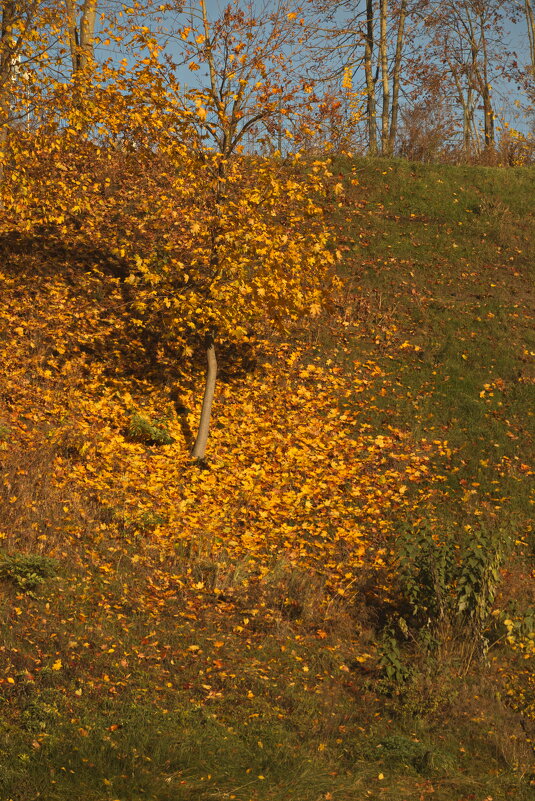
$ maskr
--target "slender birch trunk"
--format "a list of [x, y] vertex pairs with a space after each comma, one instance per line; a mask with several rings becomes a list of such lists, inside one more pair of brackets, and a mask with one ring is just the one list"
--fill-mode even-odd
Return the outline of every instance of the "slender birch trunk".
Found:
[[493, 109], [491, 87], [489, 82], [488, 69], [488, 50], [483, 17], [481, 16], [479, 21], [480, 25], [480, 36], [482, 56], [481, 94], [482, 94], [484, 114], [484, 126], [485, 148], [488, 150], [494, 148], [495, 139], [494, 113]]
[[532, 0], [525, 0], [525, 13], [528, 33], [530, 53], [530, 64], [532, 76], [535, 78], [535, 20], [532, 2]]
[[473, 103], [471, 90], [469, 89], [466, 96], [462, 95], [460, 99], [463, 109], [463, 150], [465, 158], [469, 157], [471, 152], [471, 148], [473, 124]]
[[207, 373], [200, 420], [196, 440], [192, 452], [192, 457], [201, 462], [205, 457], [208, 438], [212, 406], [215, 392], [217, 372], [217, 362], [214, 339], [210, 334], [206, 339]]
[[407, 0], [402, 0], [399, 13], [397, 36], [393, 75], [392, 82], [392, 101], [388, 151], [388, 155], [392, 155], [394, 151], [398, 128], [399, 110], [399, 97], [401, 70], [404, 40], [404, 33], [407, 10]]
[[[205, 342], [206, 346], [207, 368], [203, 400], [199, 425], [195, 443], [192, 452], [192, 457], [201, 463], [205, 457], [208, 438], [212, 406], [215, 392], [217, 373], [217, 361], [215, 347], [214, 334], [207, 334]], [[231, 138], [231, 131], [225, 127], [219, 144], [221, 158], [218, 168], [214, 200], [214, 207], [216, 223], [212, 231], [210, 261], [210, 277], [213, 281], [220, 270], [220, 264], [218, 238], [219, 232], [219, 218], [224, 200], [224, 189], [226, 174], [226, 161]], [[214, 59], [211, 48], [210, 29], [205, 0], [200, 0], [200, 4], [204, 27], [210, 82], [211, 94], [219, 114], [222, 118], [225, 112], [218, 89], [217, 77]], [[233, 123], [229, 120], [228, 125]]]
[[381, 151], [382, 155], [387, 155], [389, 147], [389, 123], [390, 101], [390, 93], [388, 67], [387, 36], [387, 28], [388, 0], [380, 0], [380, 33], [379, 50], [381, 70], [382, 88], [382, 103], [381, 126]]
[[463, 155], [466, 159], [470, 155], [471, 150], [474, 111], [473, 92], [470, 83], [465, 92], [455, 68], [448, 62], [457, 92], [457, 97], [463, 111]]
[[474, 91], [481, 93], [481, 84], [478, 67], [479, 51], [479, 45], [476, 41], [474, 26], [468, 8], [465, 4], [471, 58], [468, 74], [468, 87], [467, 97], [471, 100], [472, 112], [470, 118], [470, 123], [474, 134], [473, 138], [476, 143], [478, 152], [480, 152], [480, 138], [475, 123], [474, 115], [475, 103], [472, 99]]
[[94, 35], [98, 0], [84, 0], [81, 10], [80, 20], [78, 23], [75, 0], [66, 0], [67, 20], [73, 75], [87, 67], [93, 59]]
[[367, 16], [366, 23], [365, 50], [365, 56], [364, 60], [366, 84], [367, 108], [368, 148], [369, 155], [373, 156], [377, 155], [377, 128], [375, 84], [373, 73], [374, 37], [374, 15], [373, 0], [366, 0], [366, 12]]

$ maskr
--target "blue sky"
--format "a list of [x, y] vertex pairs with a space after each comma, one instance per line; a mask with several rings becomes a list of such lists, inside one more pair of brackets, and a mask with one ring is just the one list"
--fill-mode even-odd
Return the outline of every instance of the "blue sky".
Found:
[[[526, 131], [527, 123], [520, 109], [515, 107], [515, 103], [522, 105], [525, 99], [523, 94], [514, 82], [503, 78], [494, 80], [494, 107], [499, 119], [505, 117], [514, 127]], [[528, 39], [525, 23], [522, 16], [517, 24], [508, 23], [503, 43], [504, 49], [515, 51], [520, 64], [525, 64], [529, 55]], [[177, 69], [177, 77], [184, 86], [198, 86], [200, 81], [206, 80], [206, 70], [202, 68], [193, 74], [186, 66], [182, 66]], [[187, 23], [185, 14], [167, 15], [165, 27], [175, 34], [179, 28]], [[180, 38], [168, 38], [168, 51], [178, 62], [182, 53], [180, 45]], [[211, 16], [217, 16], [227, 4], [218, 0], [207, 0], [208, 11]], [[256, 0], [255, 4], [257, 8], [263, 7], [274, 8], [277, 4], [276, 0], [267, 3], [260, 0]], [[128, 3], [120, 3], [123, 8], [132, 4]], [[342, 20], [342, 14], [338, 13], [337, 19]], [[354, 6], [362, 7], [357, 1]], [[116, 8], [120, 5], [113, 2]]]

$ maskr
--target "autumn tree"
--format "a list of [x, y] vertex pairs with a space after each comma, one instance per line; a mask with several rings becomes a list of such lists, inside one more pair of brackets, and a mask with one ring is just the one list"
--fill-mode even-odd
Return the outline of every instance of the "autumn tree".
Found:
[[[302, 43], [304, 28], [298, 12], [284, 1], [255, 10], [238, 2], [228, 4], [219, 18], [211, 19], [205, 1], [201, 0], [199, 7], [189, 7], [187, 14], [187, 23], [180, 32], [185, 48], [184, 60], [194, 74], [205, 68], [208, 77], [197, 88], [184, 93], [177, 84], [170, 83], [176, 99], [190, 119], [190, 135], [210, 188], [207, 210], [210, 222], [205, 255], [208, 278], [205, 301], [199, 307], [208, 311], [210, 323], [203, 325], [208, 366], [203, 407], [193, 457], [204, 459], [217, 369], [215, 346], [217, 337], [229, 335], [231, 330], [246, 332], [242, 324], [230, 322], [236, 313], [255, 319], [260, 313], [274, 322], [304, 311], [308, 302], [315, 309], [319, 298], [318, 268], [327, 255], [324, 236], [320, 235], [313, 249], [324, 253], [321, 260], [304, 249], [300, 255], [288, 237], [292, 236], [304, 246], [303, 234], [292, 223], [295, 218], [304, 224], [302, 202], [313, 216], [320, 211], [295, 178], [288, 185], [275, 164], [248, 159], [242, 155], [247, 138], [258, 136], [267, 122], [296, 113], [298, 105], [306, 105], [310, 87], [298, 79], [292, 69], [292, 52]], [[277, 220], [277, 202], [285, 209], [287, 231], [275, 228], [268, 234], [270, 217]], [[262, 193], [249, 184], [248, 171], [254, 166], [263, 189]], [[243, 228], [241, 209], [249, 209], [249, 223]], [[238, 250], [248, 254], [244, 263], [232, 239], [242, 242]], [[276, 247], [278, 233], [284, 237], [284, 247], [280, 250]], [[293, 215], [289, 209], [294, 202], [297, 206]], [[292, 280], [288, 275], [289, 268], [295, 272]], [[314, 289], [307, 299], [307, 290]]]
[[221, 16], [212, 20], [204, 2], [191, 10], [175, 33], [192, 75], [208, 75], [195, 89], [180, 85], [172, 58], [166, 58], [165, 43], [149, 26], [131, 29], [130, 38], [137, 46], [127, 61], [94, 63], [83, 108], [79, 107], [70, 82], [58, 81], [50, 88], [46, 114], [41, 115], [39, 128], [13, 150], [19, 177], [6, 194], [8, 210], [26, 229], [44, 226], [66, 241], [93, 248], [93, 266], [86, 281], [105, 283], [110, 306], [110, 332], [129, 331], [130, 348], [138, 339], [150, 359], [172, 358], [187, 365], [203, 342], [208, 363], [205, 394], [194, 458], [204, 459], [215, 381], [217, 344], [233, 349], [257, 337], [264, 325], [284, 328], [304, 315], [318, 313], [333, 281], [330, 236], [320, 203], [329, 169], [319, 161], [307, 169], [297, 155], [286, 163], [261, 157], [245, 144], [265, 134], [264, 123], [276, 114], [289, 117], [307, 104], [308, 87], [292, 78], [289, 49], [303, 27], [296, 13], [283, 4], [259, 17], [236, 1], [225, 8]]
[[[495, 106], [493, 86], [499, 77], [506, 74], [511, 55], [504, 43], [504, 22], [507, 9], [505, 4], [492, 0], [463, 0], [459, 3], [448, 0], [426, 0], [421, 7], [421, 13], [427, 38], [425, 49], [415, 63], [415, 73], [425, 77], [420, 86], [428, 85], [430, 79], [442, 96], [454, 98], [457, 106], [461, 112], [463, 152], [466, 157], [474, 150], [492, 150], [495, 142]], [[480, 125], [482, 121], [482, 144], [480, 144]]]
[[36, 83], [36, 76], [42, 68], [51, 40], [50, 34], [56, 15], [53, 6], [44, 0], [3, 0], [0, 4], [0, 187], [3, 183], [5, 163], [7, 156], [7, 147], [10, 128], [28, 117], [29, 111], [34, 101], [33, 95]]
[[365, 122], [368, 154], [390, 155], [393, 151], [398, 133], [403, 66], [406, 46], [406, 23], [415, 3], [407, 0], [365, 0], [361, 3], [348, 2], [348, 0], [312, 0], [313, 16], [310, 23], [316, 34], [314, 45], [315, 67], [329, 81], [335, 74], [342, 75], [350, 69], [355, 89], [361, 85], [365, 101], [365, 113], [361, 116]]

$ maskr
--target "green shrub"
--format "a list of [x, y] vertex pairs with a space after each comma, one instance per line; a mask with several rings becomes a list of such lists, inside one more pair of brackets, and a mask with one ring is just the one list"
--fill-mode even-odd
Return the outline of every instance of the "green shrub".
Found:
[[57, 575], [57, 561], [51, 558], [35, 554], [0, 554], [0, 578], [14, 584], [17, 589], [32, 595], [43, 583], [47, 579]]
[[131, 439], [149, 446], [159, 446], [172, 444], [175, 440], [169, 433], [164, 426], [164, 421], [159, 421], [153, 422], [136, 412], [132, 412], [126, 435]]
[[468, 527], [459, 537], [439, 535], [429, 525], [408, 526], [397, 542], [396, 566], [400, 592], [399, 611], [391, 617], [383, 629], [380, 662], [383, 674], [382, 686], [387, 694], [398, 693], [412, 676], [412, 669], [407, 666], [402, 643], [409, 643], [420, 659], [435, 658], [437, 651], [449, 641], [471, 644], [465, 655], [468, 664], [475, 654], [484, 655], [488, 647], [488, 635], [491, 628], [493, 604], [500, 578], [500, 568], [506, 549], [506, 542], [494, 533], [483, 528]]
[[[380, 654], [379, 665], [382, 670], [385, 681], [383, 681], [382, 689], [389, 693], [393, 687], [403, 685], [408, 679], [410, 675], [410, 670], [403, 661], [399, 646], [397, 633], [394, 624], [390, 624], [383, 632], [380, 642]], [[401, 621], [406, 625], [404, 619], [400, 617], [398, 622]]]
[[416, 527], [408, 527], [398, 542], [398, 567], [401, 589], [405, 600], [409, 605], [417, 628], [447, 621], [458, 631], [463, 631], [469, 626], [473, 634], [482, 636], [488, 622], [500, 577], [499, 569], [504, 556], [506, 543], [493, 533], [483, 528], [469, 528], [458, 542], [454, 535], [439, 536], [423, 523]]

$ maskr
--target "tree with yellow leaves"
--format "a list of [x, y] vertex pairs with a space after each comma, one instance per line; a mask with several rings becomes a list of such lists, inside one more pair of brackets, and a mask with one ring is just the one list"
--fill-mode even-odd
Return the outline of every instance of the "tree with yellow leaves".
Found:
[[[198, 308], [210, 310], [203, 327], [208, 367], [202, 413], [193, 453], [195, 459], [204, 460], [217, 370], [215, 339], [247, 335], [245, 324], [263, 315], [271, 323], [304, 313], [308, 309], [319, 309], [320, 288], [326, 286], [325, 266], [332, 262], [325, 232], [310, 224], [310, 218], [322, 213], [312, 198], [319, 188], [320, 165], [316, 165], [312, 180], [284, 176], [276, 162], [241, 156], [247, 137], [258, 135], [259, 124], [297, 112], [297, 106], [308, 106], [306, 90], [292, 72], [292, 50], [303, 41], [304, 21], [293, 7], [284, 1], [253, 11], [238, 1], [228, 4], [218, 19], [210, 20], [205, 0], [188, 8], [188, 23], [180, 33], [186, 44], [185, 59], [193, 73], [205, 66], [209, 81], [184, 96], [185, 109], [191, 120], [190, 129], [211, 193], [205, 243], [206, 300]], [[256, 173], [251, 182], [251, 169]]]
[[334, 258], [320, 200], [330, 171], [322, 161], [304, 167], [297, 155], [285, 163], [246, 151], [246, 137], [263, 136], [259, 124], [276, 114], [287, 114], [308, 100], [292, 78], [288, 47], [301, 23], [295, 14], [282, 2], [270, 15], [257, 17], [238, 2], [231, 3], [217, 20], [211, 20], [203, 1], [198, 16], [190, 9], [187, 25], [179, 31], [185, 57], [195, 74], [202, 65], [207, 70], [208, 83], [185, 91], [161, 56], [161, 42], [148, 29], [134, 31], [139, 47], [126, 62], [94, 64], [82, 107], [70, 84], [59, 81], [48, 89], [50, 101], [41, 114], [39, 128], [18, 137], [10, 153], [18, 176], [6, 192], [7, 208], [20, 227], [46, 229], [74, 248], [90, 244], [96, 260], [87, 278], [107, 281], [110, 300], [110, 332], [125, 324], [144, 344], [153, 359], [165, 347], [187, 362], [204, 342], [208, 367], [202, 414], [193, 457], [204, 460], [215, 384], [217, 343], [232, 348], [250, 340], [259, 324], [284, 328], [305, 314], [318, 314], [331, 287]]

